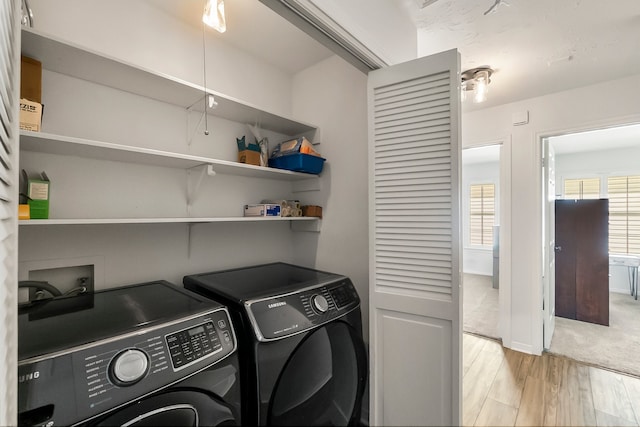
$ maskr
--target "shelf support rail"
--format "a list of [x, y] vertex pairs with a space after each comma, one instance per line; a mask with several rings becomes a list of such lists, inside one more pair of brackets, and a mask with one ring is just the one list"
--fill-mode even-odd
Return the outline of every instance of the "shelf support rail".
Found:
[[[213, 168], [213, 164], [204, 164], [206, 165], [201, 165], [188, 169], [187, 184], [187, 212], [190, 217], [192, 213], [191, 211], [193, 203], [205, 177], [206, 176], [214, 177], [217, 174]], [[192, 184], [193, 180], [190, 178], [193, 171], [198, 168], [201, 168], [200, 172], [194, 184]]]

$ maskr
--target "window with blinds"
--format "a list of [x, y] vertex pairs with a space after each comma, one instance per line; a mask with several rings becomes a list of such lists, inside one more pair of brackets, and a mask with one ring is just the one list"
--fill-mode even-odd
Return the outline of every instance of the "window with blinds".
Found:
[[609, 252], [613, 253], [630, 254], [640, 254], [640, 175], [634, 176], [616, 176], [608, 178], [609, 218]]
[[600, 178], [580, 178], [576, 179], [564, 179], [564, 199], [600, 199]]
[[470, 186], [470, 224], [469, 229], [470, 243], [476, 245], [491, 246], [493, 242], [493, 228], [495, 216], [495, 184], [474, 184]]

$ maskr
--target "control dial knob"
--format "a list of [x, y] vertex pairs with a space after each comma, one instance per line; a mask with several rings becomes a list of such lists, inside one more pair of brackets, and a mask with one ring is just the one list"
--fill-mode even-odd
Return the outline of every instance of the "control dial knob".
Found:
[[328, 310], [329, 306], [327, 299], [323, 296], [318, 294], [311, 296], [312, 303], [314, 308], [320, 313], [324, 313]]
[[149, 363], [147, 355], [143, 351], [136, 349], [129, 349], [120, 353], [112, 360], [109, 371], [111, 380], [117, 385], [122, 386], [129, 386], [134, 384], [143, 378], [146, 374], [149, 367]]

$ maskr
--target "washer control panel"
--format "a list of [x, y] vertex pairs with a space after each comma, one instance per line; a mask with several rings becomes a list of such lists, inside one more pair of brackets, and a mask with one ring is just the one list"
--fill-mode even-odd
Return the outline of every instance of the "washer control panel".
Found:
[[145, 352], [138, 349], [128, 349], [115, 356], [110, 365], [109, 373], [111, 381], [116, 385], [125, 386], [134, 384], [143, 378], [147, 374], [149, 365], [149, 360]]
[[88, 419], [175, 383], [218, 362], [235, 351], [237, 346], [229, 315], [226, 308], [217, 308], [192, 317], [133, 332], [118, 337], [86, 345], [58, 356], [23, 364], [19, 368], [19, 372], [37, 372], [38, 380], [22, 385], [20, 398], [33, 405], [50, 404], [54, 407], [69, 407], [66, 411], [55, 411], [60, 414], [74, 414], [73, 419], [64, 419], [54, 416], [56, 425], [69, 425]]
[[231, 336], [227, 325], [229, 324], [223, 319], [219, 319], [217, 329], [212, 320], [165, 336], [165, 340], [169, 350], [170, 357], [174, 371], [182, 370], [204, 358], [218, 354], [224, 350], [223, 342], [227, 344], [231, 341]]
[[278, 339], [298, 333], [328, 322], [347, 313], [359, 305], [359, 297], [350, 279], [344, 278], [333, 283], [302, 290], [296, 293], [248, 302], [246, 304], [247, 310], [254, 327], [255, 333], [259, 341], [268, 341]]

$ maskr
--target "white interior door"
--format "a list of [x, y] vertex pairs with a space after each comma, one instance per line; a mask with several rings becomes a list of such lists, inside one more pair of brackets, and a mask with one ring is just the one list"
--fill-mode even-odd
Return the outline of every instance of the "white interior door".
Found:
[[371, 425], [461, 425], [461, 322], [460, 177], [459, 115], [460, 107], [459, 82], [459, 54], [455, 49], [447, 52], [370, 72], [368, 80], [369, 122], [370, 332]]
[[19, 108], [20, 68], [20, 2], [16, 0], [0, 2], [0, 266], [0, 318], [0, 401], [0, 425], [17, 425], [17, 315], [18, 295], [17, 272], [17, 211], [19, 182], [18, 171]]
[[548, 139], [543, 140], [543, 155], [544, 159], [543, 164], [543, 193], [544, 197], [543, 218], [543, 246], [544, 250], [543, 257], [543, 341], [544, 349], [550, 348], [555, 326], [555, 231], [555, 154], [552, 146]]

